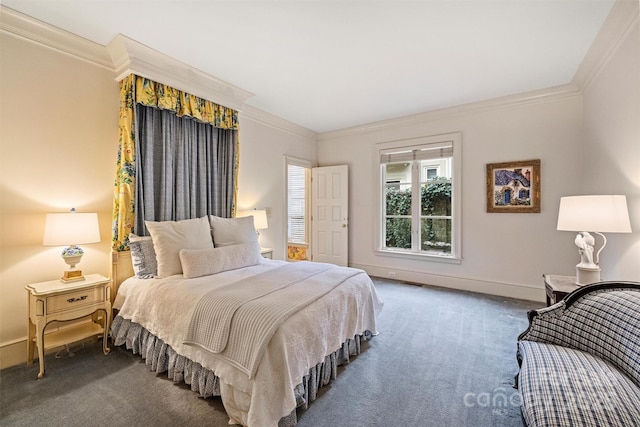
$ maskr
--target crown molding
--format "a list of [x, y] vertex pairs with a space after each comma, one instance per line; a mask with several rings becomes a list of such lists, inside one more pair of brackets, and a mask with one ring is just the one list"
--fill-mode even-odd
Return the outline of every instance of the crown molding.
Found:
[[574, 83], [533, 91], [501, 97], [434, 110], [401, 117], [334, 131], [325, 132], [318, 135], [318, 141], [329, 140], [349, 136], [363, 134], [412, 125], [463, 115], [498, 109], [507, 107], [514, 108], [535, 104], [545, 103], [569, 97], [582, 96], [579, 89]]
[[115, 74], [117, 81], [132, 73], [166, 84], [189, 93], [237, 110], [241, 112], [241, 116], [262, 124], [315, 142], [317, 134], [310, 130], [246, 104], [245, 103], [253, 94], [161, 53], [123, 35], [118, 35], [106, 46], [96, 43], [64, 30], [16, 11], [0, 4], [0, 32], [73, 57], [107, 69]]
[[253, 94], [170, 57], [122, 35], [117, 35], [106, 47], [4, 6], [0, 5], [0, 32], [69, 55], [115, 72], [117, 81], [132, 73], [143, 76], [239, 111], [246, 100], [253, 96]]
[[634, 24], [637, 24], [640, 7], [638, 0], [617, 0], [614, 4], [604, 23], [574, 76], [573, 82], [583, 92], [588, 88], [594, 79], [608, 62], [612, 55], [626, 38], [631, 30]]
[[250, 120], [261, 124], [305, 139], [314, 143], [317, 141], [318, 134], [316, 132], [284, 119], [266, 112], [250, 105], [245, 104], [239, 114], [241, 122], [244, 119]]
[[123, 35], [119, 33], [106, 47], [112, 59], [118, 82], [131, 73], [171, 86], [175, 88], [237, 110], [241, 110], [243, 105], [253, 94], [184, 63]]
[[344, 136], [367, 133], [400, 126], [407, 126], [451, 116], [498, 108], [509, 107], [553, 100], [564, 97], [580, 95], [602, 68], [638, 19], [638, 0], [617, 0], [597, 37], [578, 70], [571, 84], [520, 94], [456, 106], [318, 134], [308, 129], [253, 107], [245, 103], [253, 94], [168, 56], [123, 35], [117, 35], [106, 47], [56, 27], [0, 5], [0, 32], [64, 53], [115, 72], [117, 81], [131, 73], [137, 74], [240, 111], [246, 118], [310, 140], [326, 140]]
[[19, 38], [69, 55], [107, 69], [113, 70], [113, 63], [108, 53], [102, 45], [83, 38], [54, 26], [25, 15], [7, 7], [0, 5], [0, 31], [5, 34]]

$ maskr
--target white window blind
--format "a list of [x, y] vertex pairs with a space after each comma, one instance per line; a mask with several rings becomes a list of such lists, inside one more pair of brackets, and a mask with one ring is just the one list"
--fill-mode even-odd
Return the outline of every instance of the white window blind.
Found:
[[306, 168], [290, 164], [288, 166], [288, 233], [288, 241], [291, 243], [307, 243], [306, 234], [306, 220], [305, 216], [306, 210], [305, 201], [306, 197]]
[[441, 143], [430, 144], [428, 147], [421, 147], [399, 150], [397, 149], [383, 150], [380, 155], [380, 163], [382, 164], [408, 162], [416, 160], [425, 160], [452, 157], [453, 155], [453, 142], [445, 142]]

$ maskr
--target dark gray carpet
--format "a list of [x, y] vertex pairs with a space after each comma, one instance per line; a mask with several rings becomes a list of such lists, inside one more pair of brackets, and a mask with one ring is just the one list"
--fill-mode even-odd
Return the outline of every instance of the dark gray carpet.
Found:
[[[298, 414], [300, 427], [348, 426], [522, 426], [517, 391], [512, 388], [514, 376], [517, 372], [516, 337], [527, 327], [526, 312], [543, 304], [459, 291], [410, 285], [379, 279], [373, 279], [386, 305], [379, 319], [379, 336], [375, 337], [351, 363], [340, 370], [337, 380], [322, 390], [318, 399]], [[138, 356], [116, 346], [108, 356], [102, 355], [100, 343], [70, 346], [76, 356], [47, 357], [46, 378], [37, 381], [38, 364], [17, 366], [0, 371], [0, 426], [148, 426], [206, 425], [216, 427], [226, 426], [228, 421], [219, 398], [202, 399], [183, 384], [176, 385], [164, 376], [152, 374]]]

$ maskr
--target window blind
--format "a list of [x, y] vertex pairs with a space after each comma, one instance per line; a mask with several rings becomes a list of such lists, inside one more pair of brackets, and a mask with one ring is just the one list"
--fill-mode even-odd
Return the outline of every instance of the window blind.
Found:
[[380, 164], [394, 163], [409, 162], [415, 160], [425, 160], [450, 157], [453, 156], [453, 142], [443, 142], [441, 143], [435, 143], [428, 146], [423, 146], [413, 149], [409, 147], [404, 148], [400, 151], [392, 149], [382, 151], [380, 155]]
[[288, 241], [292, 243], [306, 243], [306, 220], [305, 216], [306, 210], [305, 202], [306, 190], [306, 175], [304, 167], [292, 165], [288, 165]]

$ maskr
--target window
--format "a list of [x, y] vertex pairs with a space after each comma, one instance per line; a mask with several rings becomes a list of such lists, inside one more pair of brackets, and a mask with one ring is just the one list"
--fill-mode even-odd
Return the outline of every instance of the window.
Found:
[[308, 259], [309, 238], [309, 198], [310, 166], [307, 162], [290, 158], [285, 158], [286, 170], [287, 217], [287, 259], [291, 261]]
[[459, 198], [460, 171], [457, 166], [460, 162], [461, 139], [459, 134], [446, 135], [377, 144], [379, 162], [380, 190], [380, 230], [378, 240], [379, 253], [406, 256], [432, 257], [435, 259], [456, 261], [460, 259], [460, 231]]
[[433, 179], [436, 177], [440, 176], [439, 173], [440, 167], [437, 165], [429, 164], [431, 165], [423, 166], [423, 173], [426, 178], [426, 180]]

